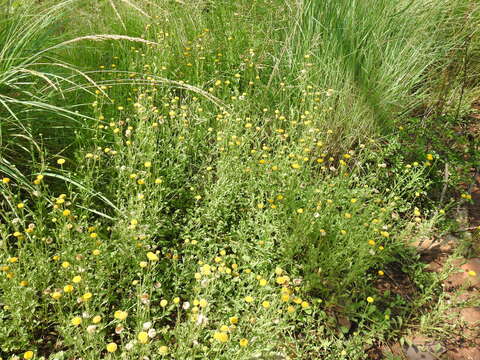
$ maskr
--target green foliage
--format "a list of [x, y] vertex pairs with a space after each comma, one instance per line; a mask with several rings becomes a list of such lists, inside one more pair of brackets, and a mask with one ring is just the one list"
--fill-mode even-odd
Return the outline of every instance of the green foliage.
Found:
[[[479, 20], [473, 16], [460, 23], [467, 12], [477, 13], [478, 5], [468, 1], [415, 2], [287, 1], [73, 1], [11, 2], [0, 9], [0, 195], [0, 355], [51, 359], [141, 358], [216, 359], [286, 358], [365, 359], [365, 347], [398, 335], [407, 320], [435, 294], [435, 280], [425, 274], [409, 243], [431, 232], [443, 218], [430, 194], [443, 185], [440, 169], [447, 162], [457, 169], [465, 164], [457, 152], [449, 151], [452, 133], [442, 132], [439, 117], [404, 120], [417, 107], [436, 108], [430, 101], [437, 93], [435, 78], [444, 65], [465, 61], [465, 40], [478, 44], [473, 31]], [[453, 100], [445, 119], [456, 119], [447, 127], [451, 132], [464, 114], [464, 96], [454, 96], [461, 83], [463, 95], [473, 96], [476, 84], [470, 78], [461, 80], [461, 71], [451, 71], [455, 85], [441, 93]], [[391, 271], [410, 277], [415, 289], [412, 298], [380, 288]], [[404, 122], [398, 132], [391, 131], [396, 120]], [[473, 145], [469, 166], [477, 164]], [[450, 185], [464, 181], [451, 175]]]

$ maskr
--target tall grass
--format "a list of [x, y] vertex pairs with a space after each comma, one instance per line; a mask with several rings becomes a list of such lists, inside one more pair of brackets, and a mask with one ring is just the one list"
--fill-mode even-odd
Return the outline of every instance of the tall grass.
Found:
[[[32, 1], [17, 3], [9, 3], [0, 14], [0, 48], [0, 159], [2, 167], [9, 170], [10, 175], [17, 172], [12, 166], [16, 166], [28, 172], [28, 168], [42, 162], [42, 151], [41, 147], [60, 144], [64, 146], [70, 141], [63, 139], [62, 132], [66, 127], [83, 128], [82, 119], [89, 117], [85, 114], [80, 114], [65, 102], [63, 91], [65, 87], [75, 83], [75, 75], [83, 75], [64, 62], [44, 54], [44, 50], [62, 39], [64, 15], [67, 9], [75, 1], [64, 1], [45, 8], [38, 8]], [[25, 180], [18, 183], [26, 185]], [[56, 132], [54, 137], [52, 131]]]
[[[406, 316], [421, 308], [423, 299], [411, 304], [393, 294], [377, 291], [376, 282], [397, 262], [424, 288], [433, 287], [434, 279], [419, 272], [408, 242], [432, 231], [441, 214], [420, 208], [428, 196], [430, 172], [437, 156], [425, 147], [414, 160], [404, 156], [394, 124], [420, 105], [430, 106], [439, 86], [437, 77], [447, 65], [464, 61], [466, 39], [474, 50], [478, 44], [476, 33], [478, 5], [467, 0], [410, 2], [325, 0], [321, 1], [197, 1], [113, 0], [94, 2], [72, 0], [63, 2], [23, 3], [2, 8], [0, 94], [0, 164], [2, 201], [0, 205], [0, 356], [32, 355], [48, 358], [176, 358], [180, 359], [323, 358], [365, 358], [364, 343], [387, 339]], [[339, 312], [355, 321], [355, 336], [339, 330], [335, 318]], [[454, 99], [460, 83], [468, 94], [479, 84], [458, 79], [445, 91]]]

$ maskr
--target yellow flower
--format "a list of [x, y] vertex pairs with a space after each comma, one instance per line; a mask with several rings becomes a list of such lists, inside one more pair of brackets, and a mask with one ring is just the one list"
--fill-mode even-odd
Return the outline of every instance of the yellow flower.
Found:
[[271, 306], [270, 305], [269, 301], [264, 301], [263, 300], [262, 305], [265, 309], [267, 309]]
[[5, 178], [2, 178], [2, 183], [6, 184], [10, 182], [11, 180], [11, 179], [7, 177], [3, 177]]
[[9, 261], [7, 262], [14, 263], [18, 262], [18, 257], [11, 257], [7, 260]]
[[114, 318], [118, 319], [119, 320], [125, 320], [127, 318], [128, 314], [129, 313], [124, 311], [118, 310], [114, 312]]
[[148, 343], [149, 340], [148, 333], [143, 331], [139, 333], [137, 337], [139, 342], [142, 344], [144, 344]]
[[19, 203], [18, 205], [17, 203], [17, 208], [21, 209], [24, 208], [25, 204], [24, 206], [24, 203]]
[[208, 302], [204, 299], [201, 299], [199, 302], [200, 307], [204, 308], [208, 306]]
[[168, 303], [168, 301], [164, 299], [160, 301], [160, 306], [162, 307], [166, 307]]
[[215, 332], [213, 338], [214, 336], [214, 339], [222, 343], [223, 343], [227, 342], [229, 338], [227, 333], [223, 332]]
[[308, 306], [310, 306], [308, 302], [304, 301], [302, 301], [301, 306], [305, 309], [310, 307]]
[[284, 302], [288, 302], [290, 298], [290, 295], [288, 294], [282, 294], [281, 296], [281, 300]]
[[167, 346], [160, 346], [159, 349], [159, 354], [164, 355], [168, 354], [169, 349], [168, 348]]
[[259, 285], [262, 286], [266, 286], [267, 282], [267, 280], [262, 278], [262, 279], [259, 280]]
[[71, 211], [67, 209], [65, 209], [65, 211], [64, 209], [62, 213], [63, 215], [64, 216], [69, 216], [71, 213]]
[[384, 275], [384, 271], [380, 270], [379, 269], [378, 273], [381, 277], [382, 276]]
[[23, 356], [23, 358], [29, 360], [27, 359], [32, 359], [34, 355], [33, 351], [26, 351]]
[[294, 163], [290, 166], [294, 169], [298, 169], [302, 166], [301, 165], [297, 163]]
[[232, 325], [233, 325], [237, 324], [239, 320], [238, 317], [234, 316], [232, 317], [230, 317], [229, 320]]
[[277, 284], [281, 285], [285, 283], [286, 282], [286, 278], [282, 276], [278, 277], [276, 279]]
[[149, 168], [153, 165], [152, 164], [150, 161], [146, 161], [144, 164], [144, 167]]
[[223, 325], [220, 327], [220, 331], [224, 332], [228, 332], [229, 331], [229, 327], [227, 325]]
[[302, 214], [304, 211], [304, 209], [300, 208], [295, 211], [299, 214]]
[[247, 296], [243, 299], [248, 303], [252, 303], [254, 300], [252, 296]]
[[433, 161], [433, 155], [431, 154], [427, 154], [426, 156], [427, 160], [431, 161], [432, 159]]
[[287, 310], [290, 314], [291, 313], [295, 312], [295, 307], [290, 305], [291, 306], [288, 306]]
[[239, 345], [242, 347], [246, 347], [248, 344], [248, 340], [244, 338], [243, 338], [239, 341]]
[[91, 299], [92, 297], [92, 293], [90, 292], [85, 293], [82, 297], [82, 300], [85, 301], [87, 301]]
[[68, 293], [73, 291], [73, 289], [74, 289], [72, 285], [68, 284], [64, 287], [64, 292]]
[[77, 326], [81, 324], [82, 322], [82, 318], [77, 316], [77, 317], [72, 318], [71, 323], [72, 325]]
[[369, 240], [368, 243], [369, 245], [373, 246], [377, 243], [373, 240]]
[[148, 252], [147, 255], [148, 260], [153, 261], [157, 261], [159, 260], [158, 256], [154, 253], [152, 252]]
[[112, 353], [116, 351], [118, 347], [117, 344], [112, 342], [112, 343], [107, 344], [106, 349], [109, 353]]
[[52, 293], [51, 296], [54, 300], [57, 300], [61, 298], [62, 294], [60, 292], [56, 291]]
[[92, 322], [95, 324], [97, 324], [101, 322], [102, 318], [101, 316], [97, 315], [93, 317]]
[[96, 256], [100, 255], [100, 250], [98, 249], [94, 249], [92, 252], [93, 255]]
[[372, 297], [367, 297], [367, 302], [369, 303], [373, 303], [374, 302], [374, 298]]
[[82, 279], [81, 276], [77, 275], [78, 276], [73, 277], [72, 282], [75, 283], [80, 283]]
[[62, 158], [57, 160], [57, 164], [62, 165], [65, 163], [65, 159]]
[[475, 271], [471, 270], [469, 272], [468, 270], [468, 275], [473, 277], [477, 275]]

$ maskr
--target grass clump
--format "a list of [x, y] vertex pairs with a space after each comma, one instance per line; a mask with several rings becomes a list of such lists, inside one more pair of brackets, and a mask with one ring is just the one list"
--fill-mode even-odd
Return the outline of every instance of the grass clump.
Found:
[[[207, 359], [295, 358], [364, 359], [369, 346], [393, 338], [436, 291], [435, 278], [426, 276], [410, 243], [436, 230], [445, 214], [431, 195], [442, 185], [440, 153], [429, 144], [411, 146], [403, 130], [411, 111], [431, 107], [437, 84], [433, 79], [447, 63], [466, 61], [461, 50], [465, 39], [477, 43], [473, 29], [479, 20], [472, 16], [462, 29], [454, 20], [479, 7], [466, 1], [393, 4], [387, 1], [361, 3], [267, 1], [254, 4], [247, 2], [199, 2], [111, 1], [100, 3], [77, 1], [23, 5], [13, 2], [1, 10], [3, 24], [0, 87], [2, 201], [0, 205], [0, 356], [8, 358], [151, 358]], [[414, 285], [409, 297], [382, 290], [378, 283], [398, 268]], [[462, 94], [473, 97], [477, 85], [470, 80], [462, 82]], [[447, 98], [459, 88], [455, 85], [441, 93]]]

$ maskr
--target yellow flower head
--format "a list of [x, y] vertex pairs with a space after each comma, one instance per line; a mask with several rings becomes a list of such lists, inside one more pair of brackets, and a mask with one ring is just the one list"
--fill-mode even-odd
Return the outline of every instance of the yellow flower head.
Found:
[[82, 318], [77, 316], [77, 317], [72, 318], [71, 323], [72, 325], [77, 326], [81, 324], [82, 322]]
[[153, 261], [157, 261], [159, 260], [158, 256], [154, 253], [152, 252], [148, 252], [147, 255], [148, 260]]
[[148, 333], [143, 331], [139, 333], [137, 337], [139, 342], [142, 344], [144, 344], [148, 343], [149, 339]]
[[60, 292], [56, 291], [52, 293], [51, 296], [54, 300], [57, 300], [61, 298], [62, 294]]
[[26, 351], [23, 356], [23, 358], [29, 360], [27, 359], [32, 359], [34, 355], [33, 351]]
[[254, 300], [252, 296], [247, 296], [243, 299], [248, 303], [252, 303]]
[[214, 339], [222, 343], [226, 343], [229, 339], [229, 337], [227, 333], [223, 332], [215, 332], [213, 338], [214, 336]]
[[243, 338], [239, 341], [239, 345], [242, 347], [246, 347], [248, 344], [248, 340], [244, 338]]
[[117, 344], [112, 342], [112, 343], [107, 344], [106, 349], [109, 353], [112, 353], [116, 351], [118, 347]]
[[118, 310], [114, 312], [114, 318], [120, 320], [125, 320], [127, 318], [128, 314], [129, 313], [124, 311]]

